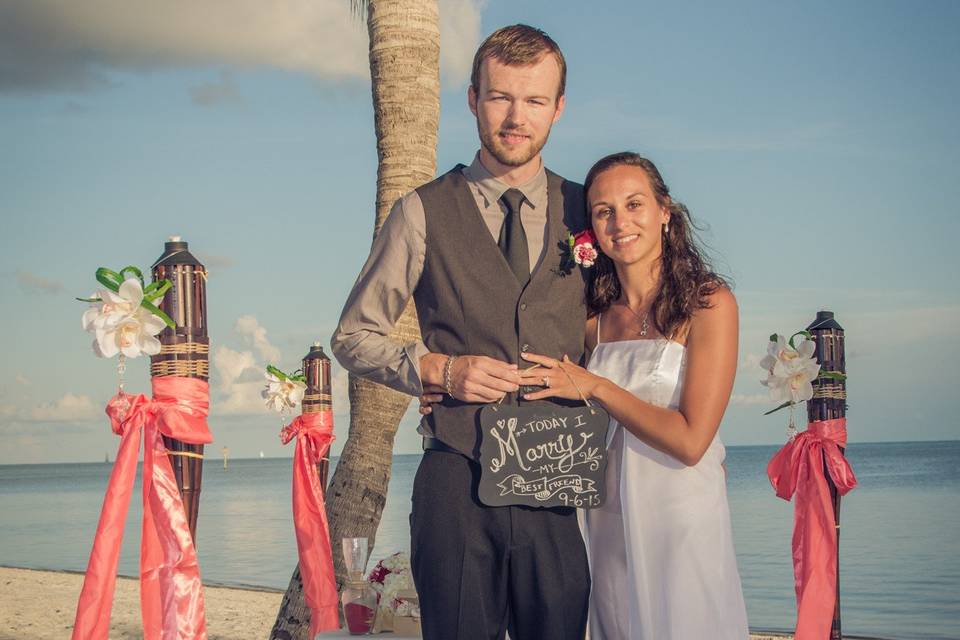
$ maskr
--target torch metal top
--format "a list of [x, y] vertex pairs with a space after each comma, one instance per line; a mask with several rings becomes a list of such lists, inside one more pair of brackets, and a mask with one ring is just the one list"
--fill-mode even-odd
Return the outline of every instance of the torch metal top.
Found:
[[188, 243], [179, 236], [170, 236], [168, 240], [165, 242], [164, 253], [152, 266], [152, 268], [163, 265], [180, 265], [185, 264], [203, 267], [202, 263], [188, 251]]
[[319, 343], [314, 343], [310, 348], [309, 353], [302, 359], [305, 360], [315, 359], [317, 358], [322, 359], [329, 360], [329, 357], [324, 353], [322, 345]]
[[834, 318], [834, 314], [832, 311], [822, 310], [817, 312], [816, 320], [807, 327], [807, 331], [820, 330], [844, 330]]

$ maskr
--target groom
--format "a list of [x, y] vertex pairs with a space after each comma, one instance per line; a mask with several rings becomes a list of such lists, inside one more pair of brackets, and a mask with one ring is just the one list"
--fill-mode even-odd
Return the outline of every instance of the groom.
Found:
[[[544, 169], [540, 152], [564, 108], [565, 62], [558, 45], [542, 31], [523, 24], [494, 31], [481, 45], [474, 58], [468, 104], [476, 119], [481, 148], [469, 167], [461, 165], [401, 198], [394, 206], [347, 301], [331, 345], [340, 364], [355, 374], [410, 394], [446, 393], [419, 425], [425, 452], [413, 486], [411, 523], [412, 569], [421, 605], [423, 635], [426, 640], [502, 638], [507, 627], [513, 640], [582, 639], [585, 631], [589, 588], [588, 566], [573, 508], [487, 507], [478, 500], [479, 410], [488, 402], [519, 404], [517, 363], [525, 350], [578, 360], [582, 356], [585, 314], [583, 277], [579, 269], [571, 270], [564, 259], [567, 234], [586, 227], [582, 188]], [[403, 346], [386, 338], [412, 295], [416, 305], [423, 341]]]

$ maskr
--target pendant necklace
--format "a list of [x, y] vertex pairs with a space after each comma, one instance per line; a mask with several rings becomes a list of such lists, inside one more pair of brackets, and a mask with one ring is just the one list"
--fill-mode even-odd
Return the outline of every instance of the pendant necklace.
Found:
[[635, 311], [625, 301], [625, 306], [637, 319], [641, 321], [641, 325], [639, 333], [640, 337], [646, 337], [649, 326], [648, 328], [648, 320], [650, 309], [648, 308], [646, 312], [642, 317]]

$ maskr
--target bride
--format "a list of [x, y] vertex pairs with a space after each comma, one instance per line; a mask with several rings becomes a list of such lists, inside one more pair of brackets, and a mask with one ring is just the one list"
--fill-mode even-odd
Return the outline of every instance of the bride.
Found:
[[603, 405], [610, 415], [605, 506], [585, 512], [585, 534], [590, 557], [592, 582], [590, 626], [592, 640], [691, 640], [702, 638], [743, 640], [748, 637], [747, 620], [733, 545], [723, 466], [725, 451], [717, 432], [731, 393], [737, 363], [738, 315], [736, 300], [722, 278], [710, 271], [694, 241], [688, 209], [673, 199], [654, 163], [634, 153], [618, 153], [599, 160], [588, 173], [584, 186], [590, 218], [600, 254], [593, 268], [587, 294], [591, 314], [585, 332], [590, 365], [585, 370], [568, 360], [524, 353], [528, 362], [543, 365], [524, 373], [524, 384], [547, 386], [525, 398], [587, 398]]

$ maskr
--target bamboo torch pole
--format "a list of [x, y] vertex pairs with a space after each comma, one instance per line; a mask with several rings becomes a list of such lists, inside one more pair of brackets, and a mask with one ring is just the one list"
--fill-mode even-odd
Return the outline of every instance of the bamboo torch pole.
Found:
[[[289, 640], [293, 638], [306, 638], [311, 614], [305, 600], [299, 563], [297, 564], [283, 598], [273, 627], [269, 636], [270, 640]], [[315, 413], [332, 409], [331, 362], [318, 341], [311, 347], [309, 353], [302, 359], [302, 370], [306, 379], [307, 388], [301, 404], [302, 414]], [[326, 494], [329, 469], [329, 458], [324, 458], [317, 463], [317, 471], [324, 494]], [[340, 554], [333, 552], [335, 564]]]
[[[314, 343], [309, 352], [302, 360], [302, 369], [306, 379], [307, 388], [301, 405], [303, 414], [315, 413], [332, 410], [331, 360], [324, 352], [320, 343]], [[321, 486], [325, 494], [329, 467], [329, 458], [324, 458], [318, 463], [317, 468]]]
[[[175, 322], [175, 329], [167, 328], [159, 335], [161, 353], [151, 357], [151, 376], [175, 376], [195, 378], [207, 381], [209, 376], [209, 340], [207, 332], [206, 269], [189, 251], [187, 243], [178, 236], [172, 236], [165, 244], [164, 253], [152, 266], [153, 280], [167, 279], [173, 284], [163, 298], [160, 308]], [[195, 543], [201, 484], [204, 445], [185, 443], [172, 438], [164, 437], [194, 542]]]
[[[846, 373], [845, 364], [844, 331], [834, 318], [833, 311], [819, 311], [814, 322], [807, 327], [816, 343], [816, 357], [823, 371]], [[814, 393], [813, 398], [807, 402], [808, 422], [845, 418], [846, 410], [846, 380], [821, 379], [813, 380]], [[840, 600], [839, 545], [840, 529], [840, 496], [824, 461], [824, 471], [831, 493], [836, 526], [837, 546], [836, 573], [837, 577], [835, 606], [830, 636], [830, 640], [842, 640]]]

